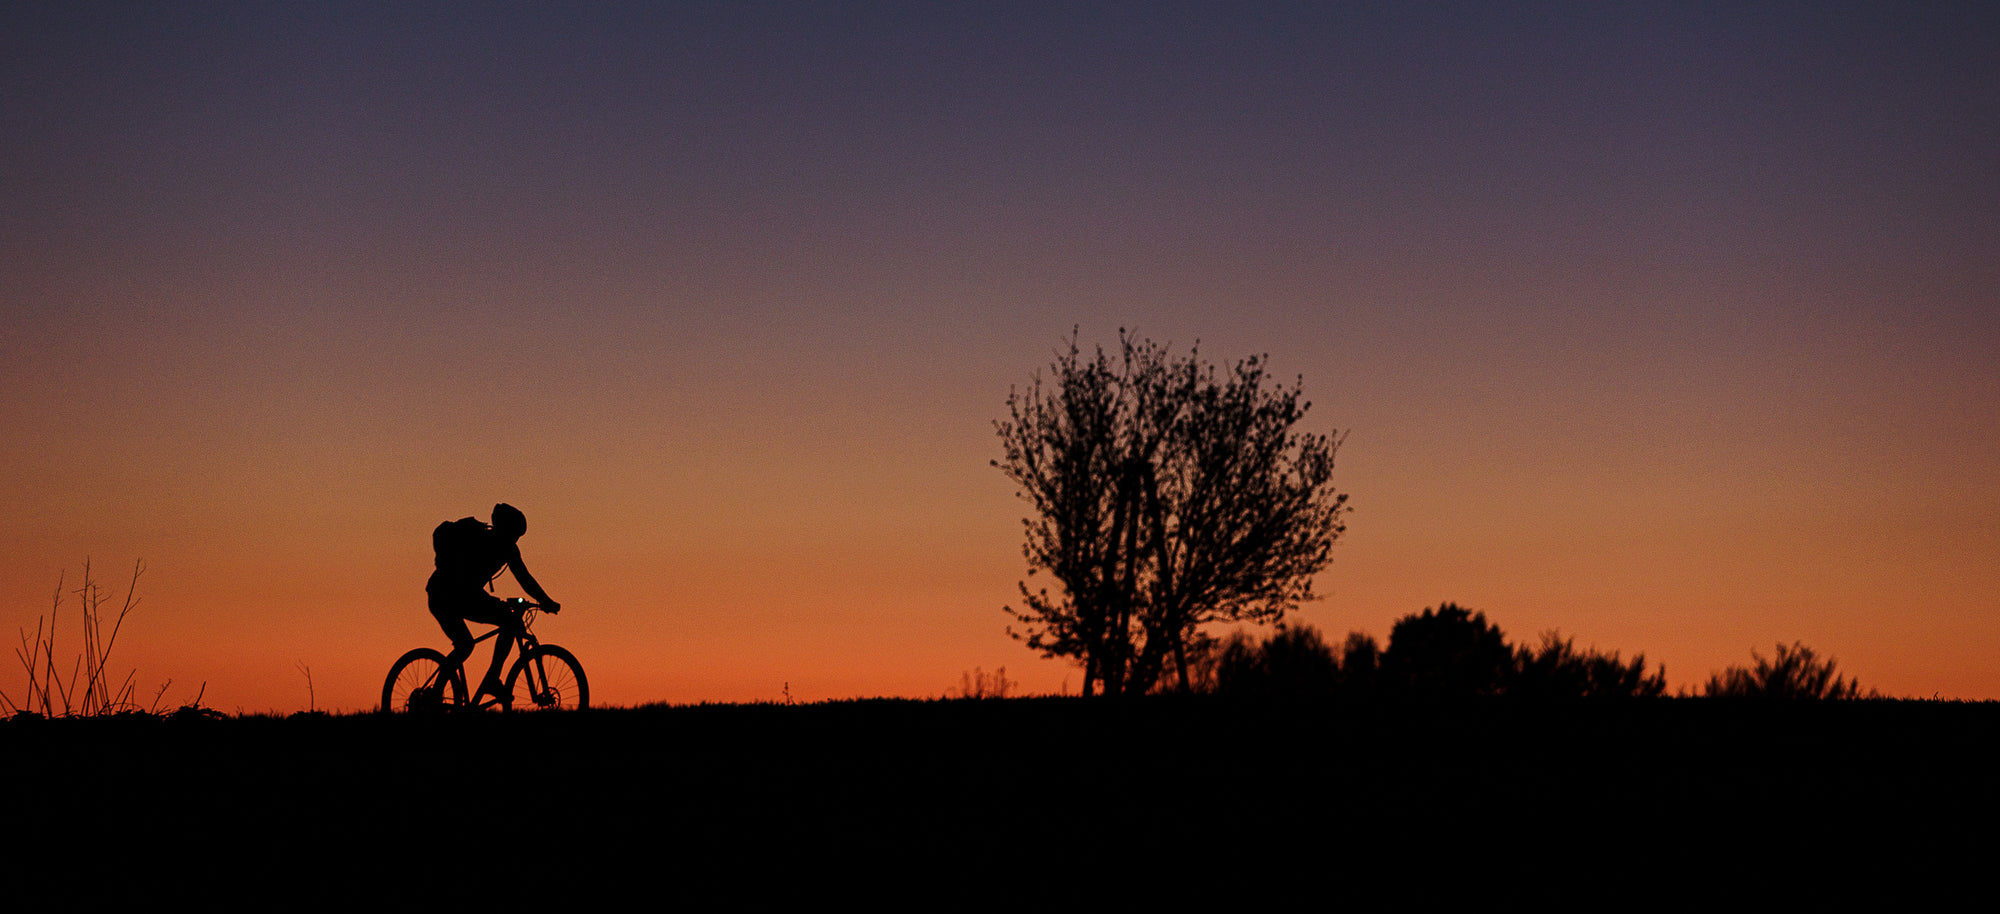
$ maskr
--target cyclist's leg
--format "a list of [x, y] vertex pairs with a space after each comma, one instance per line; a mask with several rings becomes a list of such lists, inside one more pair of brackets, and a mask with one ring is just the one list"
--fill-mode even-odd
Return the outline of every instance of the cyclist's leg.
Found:
[[520, 631], [520, 618], [510, 605], [500, 598], [481, 592], [477, 600], [469, 602], [464, 609], [465, 618], [471, 621], [498, 626], [502, 631], [494, 638], [495, 646], [489, 668], [474, 694], [474, 704], [481, 693], [503, 698], [504, 692], [501, 677], [505, 662]]
[[445, 666], [439, 670], [440, 676], [449, 676], [453, 670], [462, 669], [463, 662], [474, 649], [475, 640], [452, 602], [432, 593], [429, 602], [430, 611], [452, 644], [452, 649], [445, 658]]

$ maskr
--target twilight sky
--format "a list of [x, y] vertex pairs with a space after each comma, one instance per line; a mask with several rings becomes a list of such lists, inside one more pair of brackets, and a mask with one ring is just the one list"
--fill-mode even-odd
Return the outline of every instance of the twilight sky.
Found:
[[[1280, 376], [1303, 376], [1314, 430], [1351, 429], [1335, 479], [1357, 511], [1301, 620], [1338, 637], [1450, 599], [1484, 612], [1519, 642], [1547, 629], [1663, 662], [1674, 688], [1798, 638], [1887, 694], [2000, 699], [2000, 6], [1983, 3], [1789, 4], [509, 4], [6, 4], [0, 23], [0, 623], [29, 629], [86, 556], [121, 595], [134, 558], [149, 565], [111, 664], [141, 692], [233, 711], [368, 707], [399, 652], [445, 640], [423, 607], [432, 525], [509, 501], [528, 513], [527, 563], [567, 611], [536, 629], [581, 656], [605, 704], [943, 694], [966, 670], [1002, 667], [1029, 692], [1077, 689], [1081, 675], [1006, 638], [1025, 507], [997, 469], [993, 419], [1071, 332], [1109, 346], [1122, 326], [1220, 361], [1266, 352]], [[57, 655], [78, 647], [70, 615]]]

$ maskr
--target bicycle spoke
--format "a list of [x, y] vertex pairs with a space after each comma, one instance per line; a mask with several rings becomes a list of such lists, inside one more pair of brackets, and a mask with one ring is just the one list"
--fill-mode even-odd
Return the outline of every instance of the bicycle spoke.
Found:
[[453, 709], [463, 701], [463, 689], [458, 680], [452, 676], [443, 655], [428, 648], [410, 651], [394, 665], [383, 687], [382, 711], [393, 713], [432, 713]]

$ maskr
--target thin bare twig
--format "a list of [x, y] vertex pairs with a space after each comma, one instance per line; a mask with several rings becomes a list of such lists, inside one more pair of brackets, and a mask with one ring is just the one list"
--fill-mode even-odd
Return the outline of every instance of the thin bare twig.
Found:
[[58, 676], [56, 683], [61, 690], [60, 694], [62, 698], [64, 714], [68, 715], [72, 707], [72, 697], [75, 693], [75, 686], [83, 659], [80, 655], [73, 667], [67, 686], [62, 681]]
[[315, 695], [310, 667], [302, 661], [296, 661], [295, 666], [301, 671], [305, 678], [308, 686], [309, 698], [309, 710], [316, 711], [316, 695]]
[[[135, 588], [145, 568], [143, 560], [135, 561], [131, 583], [108, 633], [104, 631], [106, 595], [94, 577], [91, 560], [85, 558], [80, 586], [68, 590], [66, 572], [59, 574], [49, 613], [39, 620], [32, 640], [24, 628], [20, 629], [20, 646], [14, 651], [27, 676], [27, 692], [21, 701], [0, 693], [0, 703], [17, 712], [39, 708], [43, 716], [94, 716], [122, 709], [135, 709], [136, 669], [115, 686], [110, 678], [109, 657], [126, 618], [141, 604]], [[67, 677], [56, 673], [57, 632], [65, 593], [76, 596], [80, 604], [82, 648]]]
[[151, 706], [148, 711], [149, 714], [157, 714], [160, 701], [161, 701], [167, 688], [171, 685], [173, 680], [169, 679], [161, 685], [157, 691]]
[[[122, 624], [126, 617], [137, 607], [139, 600], [136, 596], [136, 585], [144, 570], [143, 559], [136, 560], [133, 573], [124, 602], [114, 622], [110, 640], [102, 642], [97, 654], [100, 678], [118, 634], [122, 629]], [[93, 626], [101, 625], [101, 618], [93, 612]], [[124, 692], [129, 695], [129, 677], [128, 684]]]

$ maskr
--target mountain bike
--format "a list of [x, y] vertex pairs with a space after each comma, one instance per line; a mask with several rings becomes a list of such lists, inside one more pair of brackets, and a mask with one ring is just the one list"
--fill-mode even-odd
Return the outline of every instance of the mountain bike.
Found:
[[[587, 709], [589, 692], [585, 671], [575, 657], [563, 647], [541, 644], [530, 628], [540, 605], [518, 598], [507, 601], [520, 616], [519, 655], [505, 678], [502, 696], [485, 696], [476, 704], [467, 703], [468, 692], [462, 664], [448, 664], [447, 655], [431, 648], [416, 648], [404, 654], [392, 667], [383, 687], [382, 710], [386, 713], [431, 713], [492, 708], [511, 711], [517, 699], [526, 699], [526, 709]], [[475, 645], [501, 634], [504, 628], [497, 627], [473, 640]]]

